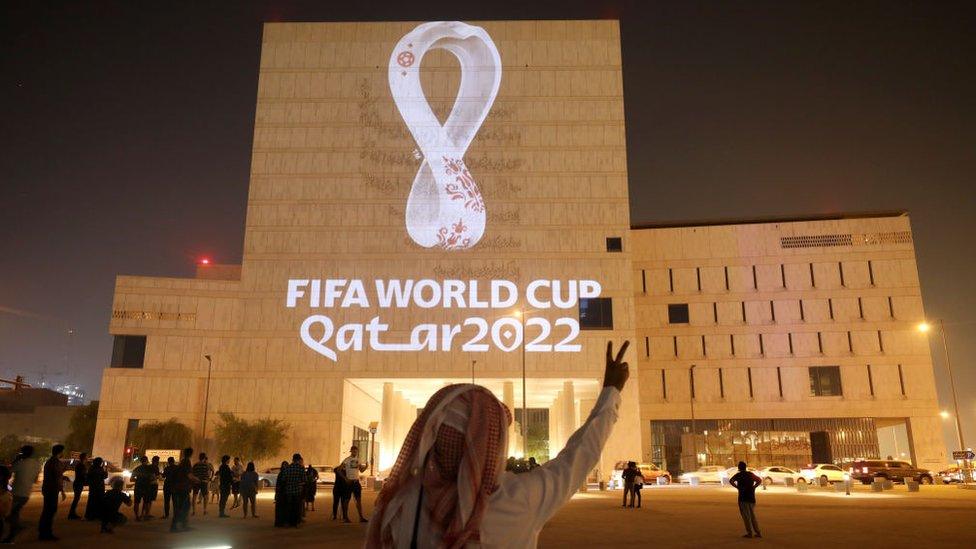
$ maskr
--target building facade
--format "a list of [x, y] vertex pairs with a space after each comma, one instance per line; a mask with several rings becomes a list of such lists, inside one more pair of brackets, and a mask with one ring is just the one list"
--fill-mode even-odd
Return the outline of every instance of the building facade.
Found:
[[[902, 333], [923, 315], [907, 217], [711, 227], [636, 229], [630, 227], [619, 31], [615, 21], [525, 21], [462, 23], [272, 23], [264, 29], [242, 265], [200, 265], [196, 279], [118, 276], [109, 331], [116, 336], [111, 366], [104, 371], [94, 453], [117, 460], [138, 423], [175, 418], [192, 428], [204, 446], [212, 448], [219, 413], [284, 420], [290, 425], [283, 456], [298, 450], [313, 463], [332, 463], [355, 443], [381, 472], [391, 466], [410, 425], [431, 395], [446, 384], [473, 381], [489, 388], [514, 411], [509, 453], [553, 457], [590, 410], [601, 387], [605, 344], [632, 340], [628, 358], [634, 373], [624, 395], [620, 418], [598, 468], [605, 476], [617, 461], [642, 457], [673, 469], [732, 456], [740, 445], [730, 433], [772, 433], [810, 451], [827, 436], [831, 459], [876, 452], [887, 428], [898, 429], [913, 457], [925, 463], [941, 450], [931, 366], [924, 340]], [[845, 446], [832, 434], [856, 427], [868, 434]], [[817, 397], [807, 395], [807, 368], [817, 366]], [[879, 332], [885, 351], [867, 351]], [[695, 365], [695, 400], [691, 399], [690, 365]], [[892, 379], [901, 379], [904, 389], [892, 394]], [[809, 270], [817, 285], [800, 286]], [[868, 363], [873, 386], [864, 391]], [[794, 355], [782, 354], [792, 337]], [[888, 302], [896, 313], [882, 319]]]

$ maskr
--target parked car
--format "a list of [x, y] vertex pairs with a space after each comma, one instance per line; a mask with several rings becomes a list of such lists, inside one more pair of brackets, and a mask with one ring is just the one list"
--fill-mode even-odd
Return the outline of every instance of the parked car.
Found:
[[798, 472], [784, 466], [770, 466], [761, 469], [756, 473], [763, 481], [763, 485], [780, 484], [786, 484], [788, 478], [792, 478], [795, 483], [801, 475]]
[[938, 480], [945, 484], [958, 483], [962, 483], [964, 479], [963, 477], [964, 473], [962, 468], [956, 465], [952, 465], [943, 470], [938, 472], [937, 475]]
[[906, 477], [910, 478], [922, 484], [932, 484], [935, 476], [933, 472], [915, 467], [911, 463], [897, 460], [856, 460], [851, 465], [851, 478], [858, 480], [865, 484], [871, 484], [875, 478], [889, 479], [895, 482], [903, 482]]
[[[739, 472], [738, 467], [730, 467], [723, 470], [720, 475], [720, 480], [724, 480], [726, 481], [730, 479]], [[759, 471], [751, 467], [747, 467], [747, 471], [752, 473], [758, 476]]]
[[701, 466], [698, 470], [685, 473], [679, 476], [679, 482], [684, 483], [690, 483], [692, 478], [696, 477], [700, 483], [713, 482], [717, 483], [721, 481], [722, 476], [725, 472], [726, 468], [719, 466]]
[[797, 481], [799, 483], [815, 483], [824, 480], [831, 483], [836, 482], [844, 482], [845, 471], [839, 466], [832, 464], [812, 464], [801, 469], [800, 476]]
[[[645, 484], [656, 484], [659, 477], [663, 477], [666, 483], [670, 484], [671, 480], [671, 476], [669, 472], [661, 469], [655, 465], [650, 463], [640, 463], [637, 466], [643, 476]], [[618, 461], [615, 466], [610, 478], [609, 485], [610, 489], [617, 489], [622, 488], [623, 484], [622, 475], [623, 471], [627, 466], [628, 461]]]
[[[276, 486], [277, 477], [282, 467], [273, 467], [258, 475], [260, 485], [267, 488]], [[319, 478], [316, 484], [325, 485], [331, 485], [335, 484], [335, 473], [332, 467], [328, 466], [318, 466], [314, 468], [319, 472]]]

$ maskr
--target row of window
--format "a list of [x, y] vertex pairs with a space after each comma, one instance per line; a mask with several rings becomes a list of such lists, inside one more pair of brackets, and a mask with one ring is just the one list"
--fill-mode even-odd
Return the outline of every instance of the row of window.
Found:
[[[720, 306], [725, 309], [738, 303], [738, 313], [739, 321], [746, 324], [750, 323], [777, 322], [778, 316], [782, 318], [785, 312], [798, 315], [800, 321], [807, 321], [810, 316], [808, 309], [813, 305], [822, 307], [824, 300], [820, 299], [806, 300], [790, 300], [749, 301], [731, 302], [711, 302], [712, 324], [718, 324], [720, 316], [719, 311]], [[673, 324], [689, 324], [691, 320], [690, 307], [688, 303], [673, 303], [668, 305], [668, 323]], [[826, 298], [827, 319], [836, 321], [835, 305], [839, 300], [832, 298]], [[856, 299], [857, 311], [857, 316], [851, 319], [866, 320], [864, 298], [858, 297], [848, 299]], [[887, 319], [896, 319], [894, 299], [889, 295], [886, 299], [887, 313]], [[768, 311], [769, 316], [761, 315], [758, 307]], [[750, 309], [754, 311], [753, 315], [761, 318], [751, 318], [748, 313]], [[790, 307], [795, 301], [797, 309]], [[777, 316], [777, 309], [781, 309], [781, 313]], [[796, 320], [789, 317], [788, 321]]]
[[[865, 287], [876, 287], [875, 260], [841, 261], [829, 263], [816, 263], [765, 265], [753, 265], [749, 267], [721, 267], [721, 273], [714, 273], [720, 267], [695, 267], [695, 288], [701, 293], [707, 285], [709, 290], [718, 290], [724, 285], [724, 291], [771, 289], [799, 289]], [[672, 293], [676, 292], [675, 268], [667, 268], [667, 290]], [[711, 284], [704, 282], [703, 269], [709, 269], [720, 278]], [[648, 293], [648, 275], [646, 269], [641, 269], [642, 293]], [[798, 284], [802, 279], [806, 279], [807, 284]], [[743, 276], [747, 279], [743, 284]]]
[[[843, 396], [843, 388], [839, 366], [812, 366], [807, 368], [809, 379], [809, 395], [818, 397], [833, 396]], [[725, 379], [723, 367], [714, 369], [718, 379], [718, 384], [721, 398], [725, 398]], [[874, 378], [871, 365], [866, 365], [866, 372], [870, 396], [875, 396]], [[667, 382], [667, 370], [661, 369], [661, 388], [664, 401], [668, 399]], [[906, 390], [902, 365], [898, 363], [897, 368], [901, 395], [906, 397]], [[692, 399], [696, 398], [695, 371], [693, 366], [689, 371], [690, 393]], [[747, 374], [749, 398], [754, 398], [752, 367], [746, 368]], [[781, 367], [776, 367], [776, 372], [779, 398], [784, 396]], [[698, 370], [699, 376], [704, 371]]]
[[[767, 342], [770, 337], [780, 337], [784, 334], [760, 334], [728, 334], [728, 346], [721, 345], [728, 353], [720, 353], [715, 356], [737, 356], [736, 338], [742, 339], [749, 338], [758, 341], [758, 356], [767, 356]], [[856, 354], [853, 332], [819, 332], [815, 332], [817, 345], [817, 354], [825, 355], [824, 334], [846, 334], [847, 352], [851, 354]], [[700, 342], [696, 356], [705, 357], [709, 356], [708, 339], [716, 340], [726, 336], [715, 334], [710, 336], [702, 335], [698, 336]], [[796, 334], [791, 332], [786, 334], [788, 355], [792, 356], [796, 355], [795, 340], [800, 337], [812, 336], [813, 332], [803, 332]], [[873, 354], [886, 352], [882, 329], [874, 332], [877, 344], [876, 348], [868, 349], [869, 353]], [[682, 358], [682, 353], [679, 352], [679, 336], [671, 336], [672, 342], [672, 352], [667, 358]], [[651, 352], [650, 336], [644, 336], [645, 356], [650, 358]], [[750, 356], [748, 352], [743, 356]], [[681, 336], [686, 338], [691, 336]]]

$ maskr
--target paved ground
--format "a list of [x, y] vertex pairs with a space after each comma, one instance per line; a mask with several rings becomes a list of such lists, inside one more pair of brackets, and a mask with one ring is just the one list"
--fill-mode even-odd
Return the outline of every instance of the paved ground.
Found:
[[[818, 547], [830, 545], [868, 549], [875, 547], [976, 547], [976, 491], [940, 486], [922, 487], [923, 492], [908, 494], [902, 485], [880, 495], [858, 485], [851, 497], [822, 488], [799, 494], [794, 489], [774, 488], [758, 494], [757, 514], [765, 539], [744, 539], [732, 489], [715, 486], [655, 486], [644, 490], [644, 509], [620, 509], [618, 500], [620, 492], [590, 492], [578, 494], [546, 527], [540, 539], [540, 547], [594, 547], [653, 545], [666, 547], [745, 546], [760, 544], [769, 547]], [[217, 519], [213, 506], [208, 516], [191, 517], [192, 533], [168, 534], [168, 524], [158, 519], [144, 523], [129, 523], [110, 536], [97, 534], [98, 524], [63, 520], [68, 507], [61, 505], [54, 530], [62, 539], [60, 547], [140, 548], [162, 547], [189, 548], [315, 547], [324, 545], [353, 547], [361, 545], [366, 525], [330, 522], [331, 497], [327, 489], [318, 499], [318, 511], [310, 514], [308, 523], [298, 530], [273, 528], [272, 494], [259, 495], [259, 519], [241, 519], [237, 509], [232, 519]], [[40, 507], [40, 494], [35, 494], [24, 513], [30, 528], [22, 533], [16, 545], [36, 546], [36, 522]], [[373, 494], [366, 494], [367, 510], [371, 508]]]

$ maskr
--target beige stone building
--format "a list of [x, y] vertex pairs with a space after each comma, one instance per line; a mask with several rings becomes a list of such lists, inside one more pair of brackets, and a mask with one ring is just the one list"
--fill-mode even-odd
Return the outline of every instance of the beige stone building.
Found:
[[[116, 461], [138, 423], [177, 418], [211, 446], [219, 411], [249, 419], [278, 418], [290, 423], [284, 455], [298, 449], [312, 463], [334, 463], [355, 443], [383, 470], [391, 465], [412, 421], [434, 391], [449, 383], [476, 381], [513, 408], [510, 453], [552, 457], [587, 414], [601, 386], [605, 342], [631, 340], [632, 380], [625, 392], [621, 416], [599, 468], [605, 477], [617, 460], [643, 458], [675, 470], [694, 461], [723, 461], [744, 448], [729, 432], [749, 437], [750, 451], [768, 448], [770, 436], [812, 459], [826, 442], [830, 459], [877, 454], [888, 434], [920, 462], [943, 459], [931, 366], [925, 341], [909, 333], [922, 310], [907, 217], [630, 230], [619, 32], [613, 20], [450, 23], [275, 23], [265, 25], [242, 265], [200, 265], [196, 279], [119, 276], [109, 331], [116, 336], [111, 366], [104, 371], [95, 453]], [[691, 437], [690, 366], [695, 368], [695, 428], [710, 434]], [[866, 432], [854, 450], [839, 444], [846, 428]], [[816, 366], [817, 382], [813, 396], [807, 368]], [[670, 323], [669, 310], [689, 321]]]

